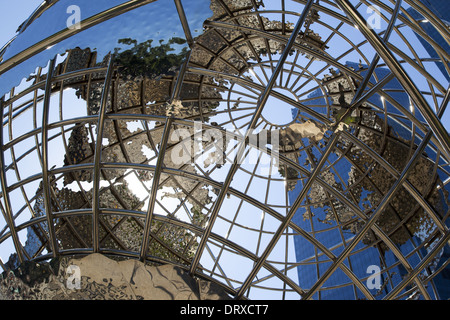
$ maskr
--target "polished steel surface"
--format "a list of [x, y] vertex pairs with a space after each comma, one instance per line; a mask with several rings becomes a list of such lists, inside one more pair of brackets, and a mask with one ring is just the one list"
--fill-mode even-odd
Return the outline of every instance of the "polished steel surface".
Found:
[[[450, 142], [448, 124], [450, 36], [448, 23], [419, 1], [282, 0], [274, 1], [238, 0], [179, 0], [79, 1], [81, 16], [78, 27], [69, 26], [71, 0], [46, 1], [22, 24], [16, 37], [0, 50], [0, 104], [2, 121], [0, 167], [0, 264], [5, 271], [27, 260], [44, 261], [61, 256], [81, 256], [95, 252], [119, 259], [137, 259], [152, 264], [175, 263], [196, 276], [216, 282], [236, 299], [443, 299], [448, 289], [450, 189]], [[371, 266], [380, 268], [379, 285], [373, 288]], [[419, 39], [426, 41], [435, 52], [425, 50]]]

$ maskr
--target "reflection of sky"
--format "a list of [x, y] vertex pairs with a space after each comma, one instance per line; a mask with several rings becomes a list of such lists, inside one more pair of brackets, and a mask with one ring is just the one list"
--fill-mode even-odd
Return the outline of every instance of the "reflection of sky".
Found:
[[[62, 41], [22, 63], [0, 77], [0, 96], [10, 89], [12, 85], [18, 85], [20, 81], [34, 71], [37, 66], [45, 66], [55, 55], [63, 53], [68, 49], [78, 47], [95, 49], [98, 53], [98, 62], [104, 56], [118, 47], [118, 40], [122, 38], [131, 38], [141, 42], [152, 39], [156, 44], [163, 39], [165, 44], [170, 38], [175, 37], [185, 38], [185, 36], [174, 2], [169, 0], [161, 0], [146, 5], [136, 10], [130, 11], [93, 27]], [[60, 0], [46, 11], [13, 41], [3, 57], [5, 61], [30, 46], [67, 27], [67, 20], [71, 21], [72, 12], [67, 13], [67, 8], [74, 4], [73, 0]], [[209, 8], [209, 0], [185, 1], [183, 3], [187, 19], [193, 36], [199, 35], [203, 29], [203, 22], [213, 14]], [[80, 0], [75, 3], [80, 6], [81, 21], [114, 6], [127, 1], [96, 0], [95, 2], [88, 0]]]

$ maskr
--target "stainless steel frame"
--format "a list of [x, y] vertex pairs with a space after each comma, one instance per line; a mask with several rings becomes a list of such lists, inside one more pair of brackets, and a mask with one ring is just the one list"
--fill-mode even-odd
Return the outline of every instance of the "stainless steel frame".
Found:
[[[450, 55], [410, 17], [406, 9], [409, 5], [424, 16], [450, 44], [448, 26], [422, 4], [412, 1], [362, 1], [355, 7], [348, 0], [293, 1], [300, 13], [285, 9], [290, 2], [282, 0], [280, 9], [264, 8], [254, 0], [246, 6], [223, 0], [212, 0], [220, 14], [205, 21], [203, 35], [194, 38], [188, 22], [185, 1], [173, 0], [190, 51], [174, 75], [162, 75], [158, 83], [169, 88], [165, 98], [150, 105], [145, 99], [150, 80], [135, 80], [141, 99], [138, 104], [118, 107], [123, 92], [119, 86], [124, 80], [112, 54], [106, 65], [99, 63], [67, 72], [69, 53], [58, 69], [56, 58], [51, 60], [45, 76], [40, 69], [33, 83], [18, 93], [13, 90], [0, 101], [3, 129], [0, 133], [2, 152], [0, 156], [1, 210], [5, 222], [0, 227], [0, 247], [11, 239], [19, 263], [29, 259], [41, 261], [57, 257], [100, 253], [155, 263], [175, 263], [194, 276], [214, 281], [236, 299], [267, 297], [313, 299], [322, 296], [323, 292], [348, 287], [365, 299], [378, 299], [378, 294], [366, 288], [367, 275], [361, 275], [350, 262], [360, 252], [370, 247], [378, 250], [388, 289], [383, 299], [402, 299], [414, 293], [425, 299], [438, 299], [435, 277], [450, 263], [444, 260], [439, 268], [432, 265], [450, 243], [449, 214], [433, 204], [430, 195], [441, 194], [446, 197], [450, 179], [450, 137], [441, 120], [450, 100], [450, 87], [426, 68], [429, 58], [419, 56], [404, 29], [422, 36], [433, 46], [441, 59], [448, 63]], [[238, 123], [241, 133], [233, 136], [237, 144], [230, 150], [222, 150], [229, 165], [206, 169], [197, 164], [176, 166], [164, 158], [180, 145], [170, 141], [170, 136], [178, 127], [195, 131], [200, 119], [203, 131], [216, 130], [226, 137], [225, 124]], [[261, 117], [270, 96], [300, 112], [299, 122], [310, 119], [326, 129], [320, 141], [298, 141], [300, 148], [291, 152], [249, 145], [249, 138], [255, 128], [274, 130], [282, 127]], [[0, 76], [49, 46], [114, 17], [153, 2], [132, 0], [100, 13], [82, 22], [82, 30], [65, 30], [33, 45], [0, 65]], [[329, 68], [337, 69], [346, 81], [354, 81], [360, 85], [351, 89], [352, 99], [342, 117], [336, 121], [332, 116], [331, 94], [320, 79]], [[52, 141], [62, 141], [64, 157], [70, 154], [69, 134], [84, 127], [91, 142], [83, 160], [68, 159], [63, 166], [49, 168]], [[70, 118], [63, 117], [65, 89], [83, 88], [87, 106], [92, 102], [89, 93], [101, 88], [98, 113]], [[133, 175], [152, 176], [148, 187], [141, 178], [139, 184], [147, 192], [148, 208], [139, 211], [119, 190], [120, 182]], [[395, 239], [398, 230], [413, 237], [407, 225], [420, 210], [433, 231], [423, 240], [414, 240], [411, 252], [405, 253]], [[300, 36], [311, 28], [314, 11], [330, 18], [314, 21], [325, 35], [324, 46], [339, 38], [348, 50], [337, 55], [331, 50], [319, 50]], [[317, 221], [311, 218], [311, 231], [301, 227], [295, 219], [301, 211], [309, 212], [316, 207], [328, 207], [335, 220], [322, 229], [315, 230]], [[80, 188], [78, 195], [82, 206], [70, 208], [59, 200], [57, 184], [70, 175]], [[363, 120], [342, 131], [340, 123], [359, 110], [369, 110], [380, 119], [378, 126], [369, 127]], [[295, 177], [280, 177], [273, 169], [266, 175], [256, 173], [263, 157], [279, 158], [279, 167], [295, 171]], [[293, 260], [292, 247], [295, 237], [301, 237], [314, 247], [314, 256], [301, 261]], [[380, 31], [371, 29], [362, 13], [368, 5], [377, 5], [384, 11], [377, 14], [388, 24]], [[364, 209], [354, 192], [364, 182], [371, 186], [379, 201], [369, 209]], [[150, 107], [162, 110], [180, 102], [199, 110], [184, 117], [146, 111]], [[136, 250], [116, 232], [129, 220], [140, 230]], [[136, 162], [126, 149], [136, 141], [150, 145], [154, 155]], [[296, 269], [305, 265], [315, 265], [316, 277], [312, 286], [304, 287], [296, 276]], [[40, 249], [31, 254], [23, 248], [25, 230], [40, 230]], [[167, 240], [164, 229], [182, 230], [191, 237], [183, 250]], [[162, 202], [162, 188], [168, 185], [183, 196], [174, 210]], [[425, 163], [432, 172], [426, 188], [412, 182], [418, 163]], [[402, 218], [393, 200], [402, 192], [414, 201], [414, 209]], [[23, 159], [35, 154], [40, 159], [41, 171], [26, 175], [22, 167]], [[367, 67], [365, 75], [342, 62], [349, 53], [360, 56]], [[387, 149], [396, 147], [409, 152], [402, 165], [393, 164]], [[18, 136], [13, 131], [26, 114], [33, 114], [34, 126]], [[341, 163], [350, 166], [359, 180], [353, 184], [346, 182], [337, 168]], [[60, 94], [59, 121], [50, 121], [50, 96]], [[237, 229], [257, 237], [256, 248], [233, 236]], [[283, 198], [274, 204], [270, 199], [273, 186], [284, 180]], [[388, 211], [399, 216], [391, 230], [384, 228], [381, 217]], [[125, 134], [120, 126], [128, 121], [140, 122], [144, 129]], [[263, 197], [252, 193], [253, 179], [268, 183]], [[79, 247], [64, 248], [60, 243], [66, 232], [78, 240]], [[91, 245], [76, 224], [90, 218]], [[335, 232], [340, 237], [332, 247], [319, 239], [325, 232]], [[396, 137], [390, 134], [391, 123], [408, 131], [410, 139]], [[201, 188], [216, 191], [211, 204], [197, 198]], [[400, 264], [407, 274], [396, 283], [391, 276], [391, 269]], [[258, 150], [258, 161], [249, 168], [242, 164], [252, 150]], [[257, 214], [262, 218], [258, 227], [243, 224], [245, 216]], [[325, 112], [309, 95], [316, 89], [323, 93]], [[326, 283], [338, 271], [349, 280], [335, 286]], [[92, 191], [83, 188], [81, 176], [83, 172], [91, 172]], [[188, 204], [195, 204], [205, 217], [204, 225], [196, 220]], [[288, 200], [290, 181], [301, 188], [295, 200]], [[402, 40], [411, 52], [405, 54], [391, 42], [392, 37]], [[119, 206], [104, 207], [99, 199], [107, 193]], [[236, 275], [233, 258], [252, 266]], [[381, 188], [373, 170], [379, 170], [391, 184]], [[349, 220], [339, 218], [338, 203], [352, 213]], [[313, 188], [321, 188], [324, 197], [310, 204]], [[411, 99], [412, 110], [396, 98], [399, 92]], [[270, 29], [264, 27], [272, 14], [282, 18]], [[302, 154], [309, 158], [310, 168], [293, 159]], [[160, 247], [167, 255], [148, 253], [152, 244]], [[344, 235], [356, 221], [360, 226], [350, 238]], [[219, 125], [206, 119], [221, 116], [230, 118]], [[371, 160], [362, 167], [354, 150]], [[381, 145], [372, 145], [362, 133], [378, 138]], [[236, 180], [249, 175], [248, 187], [242, 188]], [[397, 262], [387, 263], [383, 254], [389, 250]], [[37, 214], [36, 204], [42, 198], [44, 215]], [[102, 140], [106, 133], [115, 138], [104, 147]], [[333, 171], [336, 184], [331, 184], [324, 175]], [[29, 188], [40, 183], [42, 187], [31, 197]], [[373, 236], [374, 241], [359, 248], [368, 235]], [[237, 203], [235, 212], [227, 204], [229, 198]], [[375, 97], [382, 97], [382, 108], [372, 102]], [[388, 86], [395, 79], [402, 88], [393, 89]], [[209, 102], [217, 102], [218, 109], [206, 109]], [[217, 39], [217, 48], [202, 39]], [[388, 71], [382, 78], [376, 72], [380, 67]], [[420, 79], [411, 78], [407, 70], [414, 70]], [[287, 17], [296, 19], [295, 27], [287, 24]], [[22, 145], [32, 140], [34, 145], [23, 150]], [[213, 97], [205, 94], [209, 90], [221, 94]], [[117, 172], [113, 180], [104, 172]], [[349, 27], [355, 29], [355, 34], [345, 34]], [[104, 154], [119, 153], [112, 160]], [[388, 102], [398, 113], [387, 110]], [[177, 218], [180, 213], [186, 214], [187, 220]], [[108, 181], [109, 187], [101, 187], [101, 181]], [[293, 92], [294, 98], [278, 90]], [[201, 60], [199, 52], [211, 58]], [[197, 90], [194, 97], [185, 94]], [[23, 200], [15, 200], [19, 191]]]

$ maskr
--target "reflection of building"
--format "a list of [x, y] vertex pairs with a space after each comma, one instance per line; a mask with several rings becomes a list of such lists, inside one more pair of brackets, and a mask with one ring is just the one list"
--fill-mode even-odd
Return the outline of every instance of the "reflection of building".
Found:
[[[435, 0], [418, 0], [428, 8], [444, 23], [448, 26], [450, 25], [450, 6], [445, 1]], [[441, 299], [450, 299], [450, 271], [448, 267], [436, 276], [434, 282], [439, 293]], [[431, 38], [446, 52], [450, 52], [450, 46], [446, 40], [442, 36], [429, 22], [421, 22], [420, 25]], [[417, 34], [417, 37], [432, 59], [442, 60], [438, 53], [436, 51], [430, 44]], [[450, 251], [446, 246], [443, 251], [442, 256], [436, 267], [439, 268], [446, 260], [450, 259]], [[436, 64], [447, 80], [450, 82], [450, 76], [442, 61], [437, 61]], [[422, 19], [423, 17], [412, 8], [407, 9], [407, 11], [414, 19]]]
[[[359, 139], [382, 156], [400, 173], [408, 161], [409, 144], [412, 135], [408, 130], [407, 122], [397, 117], [400, 113], [395, 107], [378, 95], [374, 95], [361, 108], [357, 109], [346, 118], [341, 120], [351, 126], [357, 124], [354, 130]], [[384, 169], [377, 166], [373, 159], [360, 148], [341, 138], [343, 159], [324, 170], [321, 175], [324, 180], [338, 190], [342, 190], [347, 196], [358, 201], [361, 209], [370, 214], [395, 181]], [[349, 242], [363, 225], [352, 210], [330, 196], [322, 186], [313, 183], [303, 208], [299, 209], [293, 219], [296, 224], [309, 233], [337, 256], [344, 248], [344, 243]], [[408, 262], [414, 267], [429, 251], [423, 247], [423, 243], [434, 235], [435, 227], [432, 221], [422, 209], [418, 209], [417, 202], [403, 187], [392, 199], [384, 212], [379, 217], [377, 225], [400, 249], [403, 255], [408, 256]], [[407, 272], [393, 252], [381, 242], [374, 232], [370, 231], [363, 238], [346, 261], [347, 267], [361, 279], [372, 275], [369, 266], [374, 265], [381, 268], [380, 290], [374, 289], [370, 292], [377, 298], [381, 298], [403, 279]], [[295, 248], [298, 265], [299, 286], [305, 289], [310, 288], [333, 262], [301, 235], [294, 237]], [[444, 217], [448, 209], [448, 194], [447, 190], [430, 192], [429, 186], [441, 183], [440, 178], [433, 174], [433, 163], [422, 157], [408, 177], [409, 181], [433, 207], [440, 216]], [[330, 105], [336, 120], [353, 98], [352, 90], [357, 90], [357, 83], [339, 71], [332, 70], [332, 76], [325, 76], [323, 83], [326, 88]], [[364, 297], [342, 270], [336, 270], [314, 298], [321, 299], [359, 299]], [[397, 103], [406, 108], [410, 105], [408, 97], [402, 90], [400, 84], [395, 80], [387, 84], [384, 88]], [[430, 295], [435, 295], [441, 299], [448, 299], [446, 273], [444, 272], [427, 288]], [[309, 95], [305, 105], [325, 105], [325, 99], [322, 90], [318, 89]], [[298, 183], [289, 193], [290, 203], [293, 203], [302, 190], [302, 183]], [[367, 67], [357, 63], [347, 62], [346, 66], [358, 71], [364, 77]], [[447, 260], [447, 255], [442, 252], [427, 272], [432, 271]], [[374, 72], [379, 81], [390, 71], [378, 67]], [[378, 132], [388, 131], [389, 139], [384, 140]], [[293, 109], [293, 117], [298, 116], [298, 109]], [[408, 296], [413, 296], [415, 292], [409, 292], [407, 287]], [[372, 75], [371, 83], [375, 83], [375, 79]], [[430, 184], [430, 178], [435, 181]]]
[[[424, 5], [428, 8], [441, 20], [448, 25], [450, 25], [450, 9], [449, 5], [445, 1], [437, 0], [418, 0]], [[420, 25], [429, 36], [446, 52], [450, 52], [450, 46], [447, 42], [437, 30], [432, 26], [430, 22], [421, 22]], [[417, 37], [428, 53], [432, 59], [441, 59], [435, 49], [431, 46], [429, 42], [422, 38], [421, 36], [417, 35]], [[407, 9], [407, 11], [414, 19], [423, 21], [425, 20], [420, 13], [419, 13], [412, 8]], [[448, 81], [450, 81], [450, 77], [442, 61], [440, 61], [435, 63]]]

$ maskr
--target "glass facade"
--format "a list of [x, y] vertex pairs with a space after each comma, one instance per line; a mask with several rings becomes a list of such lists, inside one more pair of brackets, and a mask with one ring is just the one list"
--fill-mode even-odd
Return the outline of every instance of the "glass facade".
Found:
[[[440, 33], [419, 13], [414, 9], [414, 8], [410, 8], [406, 11], [415, 19], [421, 21], [420, 25], [426, 33], [429, 36], [446, 52], [450, 52], [450, 46]], [[450, 8], [445, 1], [435, 0], [418, 0], [428, 8], [443, 22], [448, 26], [450, 25]], [[420, 36], [416, 34], [419, 40], [423, 46], [430, 56], [432, 58], [436, 60], [436, 64], [442, 73], [445, 77], [447, 81], [450, 81], [450, 77], [448, 72], [444, 65], [438, 53], [428, 41]]]
[[[371, 243], [363, 240], [358, 243], [344, 263], [359, 279], [364, 279], [364, 283], [373, 294], [376, 299], [381, 299], [394, 287], [400, 283], [408, 272], [398, 258], [392, 251], [376, 242]], [[335, 256], [339, 255], [350, 241], [354, 238], [357, 228], [351, 227], [352, 223], [339, 218], [339, 212], [343, 208], [332, 208], [337, 219], [323, 219], [333, 205], [331, 200], [325, 205], [309, 205], [307, 200], [302, 208], [296, 213], [293, 220], [298, 226], [308, 233], [332, 252]], [[309, 289], [323, 275], [332, 264], [332, 260], [322, 252], [305, 237], [298, 235], [294, 237], [296, 258], [299, 265], [297, 268], [300, 288]], [[328, 299], [332, 300], [349, 299], [365, 299], [364, 295], [352, 282], [348, 275], [338, 268], [327, 280], [320, 290], [314, 295], [314, 299]], [[427, 250], [423, 248], [423, 243], [432, 231], [424, 232], [404, 225], [405, 235], [397, 237], [392, 236], [396, 245], [403, 255], [407, 256], [408, 263], [412, 266], [417, 265], [426, 254]], [[378, 95], [374, 95], [365, 102], [373, 108], [378, 108], [380, 113], [384, 112], [391, 115], [385, 118], [391, 136], [396, 139], [411, 140], [411, 133], [405, 122], [395, 116], [401, 115], [398, 109]], [[328, 170], [321, 171], [329, 174], [329, 168], [334, 171], [335, 177], [340, 176], [343, 186], [349, 191], [353, 187], [349, 176], [352, 172], [352, 166], [345, 160], [336, 155], [330, 158]], [[427, 287], [428, 293], [438, 299], [449, 299], [449, 289], [448, 267]], [[398, 81], [394, 80], [388, 83], [385, 88], [399, 105], [404, 106], [412, 105], [409, 98]], [[326, 105], [324, 96], [321, 89], [315, 89], [304, 103], [311, 106]], [[441, 251], [428, 274], [448, 261], [448, 249]], [[439, 212], [443, 215], [449, 210], [447, 197], [445, 192], [440, 194], [440, 198], [435, 205], [443, 209]], [[289, 201], [293, 205], [303, 188], [303, 183], [299, 182], [289, 193]], [[346, 62], [346, 66], [354, 70], [358, 70], [364, 78], [368, 66], [353, 62]], [[369, 81], [375, 83], [375, 77], [382, 79], [391, 72], [385, 68], [377, 68]], [[365, 202], [370, 203], [366, 196], [372, 192], [369, 188], [359, 193], [360, 208], [367, 208]], [[308, 199], [312, 202], [317, 198], [316, 192], [324, 192], [315, 188], [311, 188]], [[302, 117], [302, 112], [297, 109], [292, 109], [293, 118]], [[339, 81], [340, 70], [332, 71], [335, 76], [333, 81]], [[388, 214], [401, 214], [402, 208], [388, 212]], [[413, 298], [415, 293], [411, 293], [409, 286], [403, 290]], [[375, 272], [381, 272], [379, 278], [374, 277]], [[394, 164], [401, 156], [396, 159], [388, 159]], [[351, 195], [355, 197], [355, 193], [348, 191]], [[375, 174], [372, 180], [377, 181]], [[418, 118], [424, 121], [418, 113]], [[450, 192], [450, 186], [445, 189]], [[365, 165], [370, 166], [369, 161]], [[333, 99], [329, 98], [331, 104]], [[332, 88], [336, 86], [327, 86]]]

